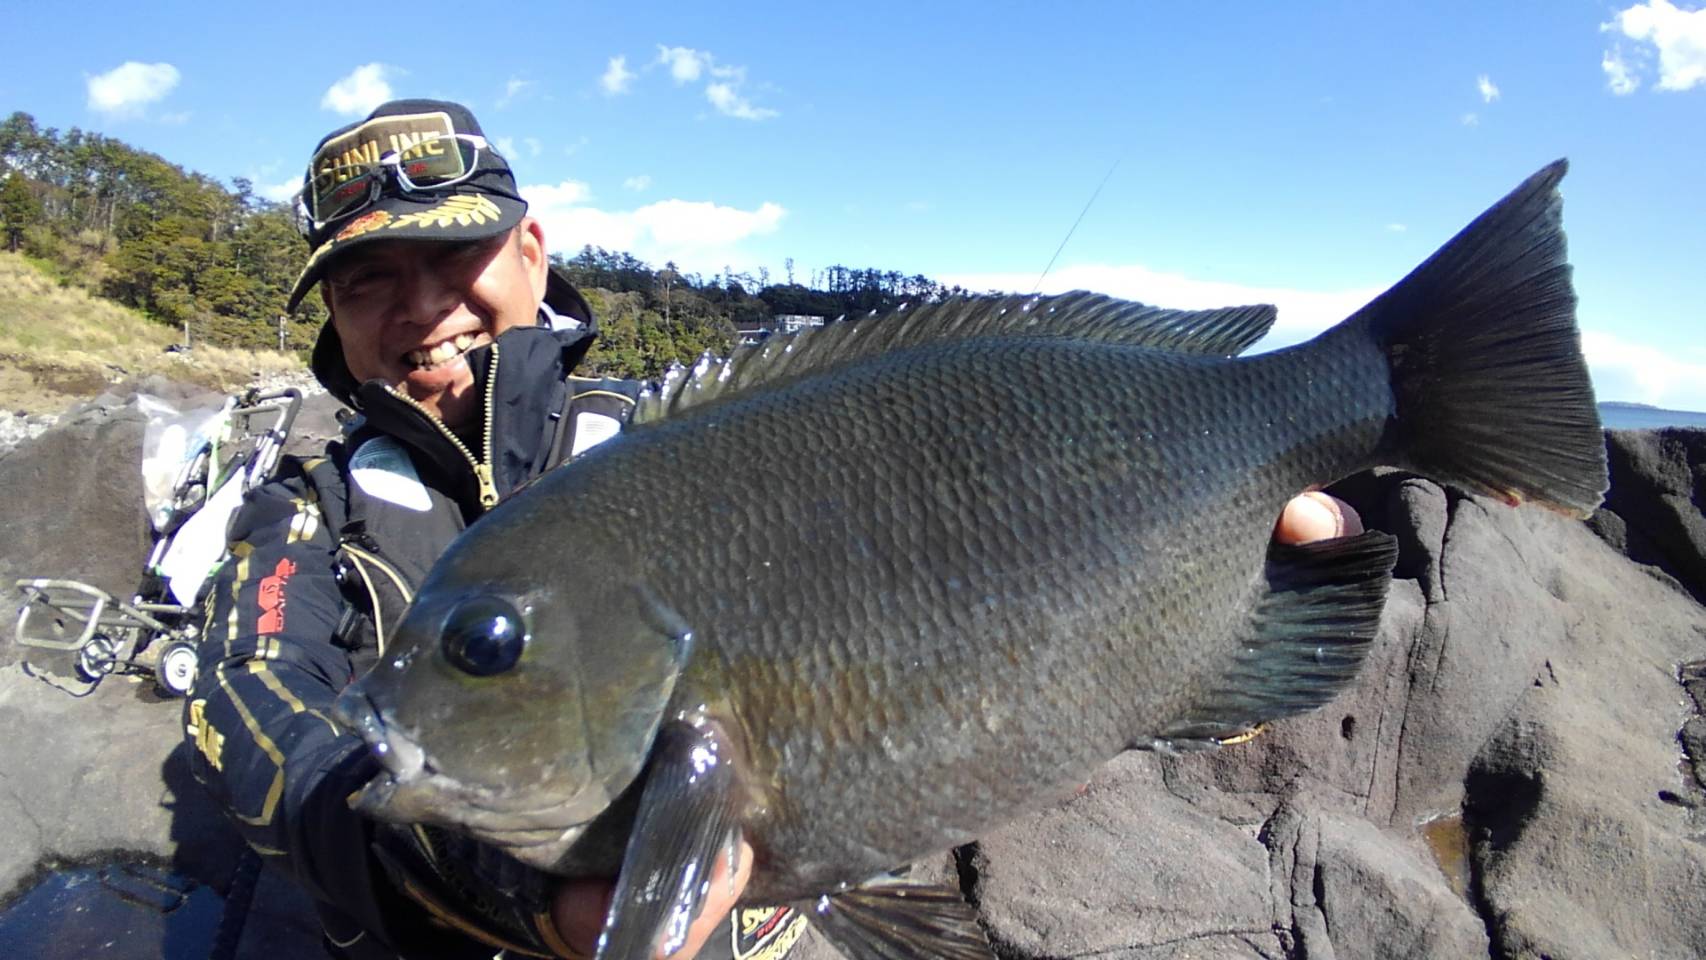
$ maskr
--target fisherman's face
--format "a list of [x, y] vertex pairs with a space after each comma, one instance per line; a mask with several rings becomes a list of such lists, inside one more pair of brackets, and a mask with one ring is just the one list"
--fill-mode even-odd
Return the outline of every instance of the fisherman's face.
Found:
[[478, 422], [478, 395], [465, 354], [514, 326], [533, 324], [545, 292], [548, 264], [541, 227], [527, 217], [512, 232], [486, 240], [443, 243], [399, 240], [370, 243], [334, 262], [326, 273], [322, 292], [343, 347], [347, 367], [359, 382], [379, 378], [414, 400], [449, 427], [459, 430]]

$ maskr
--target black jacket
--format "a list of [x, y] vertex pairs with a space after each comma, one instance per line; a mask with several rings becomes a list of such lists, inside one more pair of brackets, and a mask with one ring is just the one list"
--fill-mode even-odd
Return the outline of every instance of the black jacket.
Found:
[[632, 381], [583, 379], [570, 375], [592, 342], [590, 325], [554, 330], [542, 323], [555, 315], [543, 310], [541, 326], [507, 330], [492, 347], [469, 355], [491, 415], [489, 451], [468, 450], [432, 419], [377, 381], [357, 385], [344, 367], [335, 335], [328, 324], [312, 364], [319, 379], [365, 419], [360, 427], [317, 459], [285, 458], [273, 480], [252, 492], [231, 523], [232, 556], [213, 585], [198, 677], [184, 713], [194, 772], [240, 829], [249, 846], [296, 878], [318, 902], [328, 938], [346, 957], [491, 957], [493, 948], [448, 930], [420, 905], [417, 889], [406, 897], [375, 840], [384, 829], [351, 811], [346, 799], [378, 771], [359, 738], [336, 727], [328, 716], [334, 698], [367, 664], [416, 583], [452, 538], [496, 501], [626, 420], [640, 385]]

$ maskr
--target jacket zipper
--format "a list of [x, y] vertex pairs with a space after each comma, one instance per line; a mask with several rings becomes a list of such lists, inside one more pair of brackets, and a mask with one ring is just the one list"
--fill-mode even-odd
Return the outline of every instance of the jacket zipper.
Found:
[[483, 459], [478, 459], [454, 433], [421, 404], [387, 384], [386, 388], [393, 396], [422, 414], [464, 457], [475, 475], [479, 488], [479, 500], [483, 510], [495, 506], [499, 498], [496, 488], [492, 464], [493, 456], [494, 389], [499, 359], [499, 347], [494, 341], [490, 346], [491, 356], [484, 393]]

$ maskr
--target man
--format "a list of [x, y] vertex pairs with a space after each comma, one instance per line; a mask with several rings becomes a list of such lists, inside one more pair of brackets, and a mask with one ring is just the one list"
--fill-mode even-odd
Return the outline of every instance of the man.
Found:
[[[463, 106], [433, 101], [394, 101], [325, 138], [315, 151], [303, 195], [310, 251], [289, 306], [318, 286], [331, 315], [313, 352], [312, 370], [329, 390], [361, 415], [361, 425], [320, 459], [285, 461], [275, 480], [256, 492], [232, 523], [233, 556], [214, 586], [199, 678], [185, 711], [195, 771], [256, 850], [292, 874], [318, 902], [330, 950], [341, 957], [489, 957], [502, 945], [546, 955], [589, 948], [603, 906], [598, 888], [555, 893], [559, 932], [547, 890], [512, 891], [482, 865], [492, 857], [446, 834], [403, 830], [364, 822], [345, 801], [378, 770], [357, 737], [336, 728], [327, 717], [337, 692], [372, 661], [420, 577], [462, 527], [528, 480], [617, 431], [639, 391], [634, 382], [576, 378], [570, 373], [592, 343], [591, 312], [577, 291], [550, 270], [543, 232], [518, 194], [512, 173]], [[730, 913], [732, 892], [699, 931], [699, 943]]]
[[[418, 580], [459, 531], [522, 484], [617, 431], [638, 392], [637, 383], [572, 377], [592, 338], [590, 311], [577, 292], [549, 269], [543, 229], [527, 213], [506, 162], [487, 144], [473, 115], [455, 103], [411, 100], [386, 103], [363, 121], [332, 133], [316, 148], [303, 191], [310, 255], [291, 295], [291, 309], [317, 285], [330, 314], [310, 364], [322, 384], [362, 416], [361, 423], [322, 458], [284, 461], [276, 478], [253, 494], [231, 524], [232, 557], [214, 587], [195, 689], [185, 709], [193, 769], [254, 849], [293, 876], [317, 901], [330, 953], [338, 957], [488, 958], [499, 948], [522, 954], [577, 956], [592, 952], [609, 888], [585, 883], [551, 891], [490, 851], [444, 831], [371, 824], [351, 811], [346, 800], [379, 770], [359, 738], [329, 721], [330, 705], [342, 687], [373, 662]], [[691, 957], [709, 940], [719, 955], [782, 957], [805, 921], [784, 911], [730, 913], [752, 862], [749, 849], [734, 883], [713, 882], [711, 901], [678, 957]], [[1288, 540], [1342, 534], [1344, 519], [1329, 500], [1298, 500], [1280, 534]]]

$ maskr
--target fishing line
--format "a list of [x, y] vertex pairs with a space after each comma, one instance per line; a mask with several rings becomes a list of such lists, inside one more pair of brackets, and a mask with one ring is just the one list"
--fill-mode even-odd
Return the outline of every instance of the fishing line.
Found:
[[1081, 222], [1123, 159], [1122, 157], [1116, 159], [1105, 176], [1095, 189], [1087, 202], [1059, 245], [1048, 263], [1034, 284], [1030, 294], [1035, 294], [1040, 285], [1052, 268], [1078, 226]]

